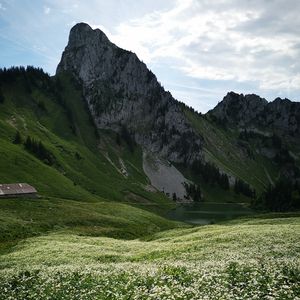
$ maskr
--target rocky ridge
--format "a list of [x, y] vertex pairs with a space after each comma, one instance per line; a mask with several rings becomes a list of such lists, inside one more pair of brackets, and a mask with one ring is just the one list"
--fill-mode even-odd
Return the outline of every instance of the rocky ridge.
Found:
[[300, 103], [291, 101], [287, 99], [276, 98], [273, 102], [269, 102], [265, 99], [253, 94], [248, 95], [238, 94], [230, 91], [215, 108], [208, 112], [208, 115], [212, 116], [218, 120], [230, 125], [249, 130], [253, 129], [266, 131], [269, 132], [275, 132], [281, 136], [289, 135], [293, 137], [300, 137]]
[[203, 159], [201, 150], [203, 141], [202, 137], [194, 130], [185, 116], [181, 105], [173, 98], [171, 94], [163, 89], [156, 77], [134, 53], [124, 50], [111, 43], [104, 33], [98, 29], [94, 30], [88, 25], [80, 22], [71, 29], [68, 44], [62, 55], [61, 61], [57, 68], [57, 74], [68, 72], [81, 82], [83, 89], [83, 93], [93, 117], [98, 127], [104, 129], [110, 129], [119, 132], [124, 126], [134, 138], [144, 149], [174, 162], [191, 162], [196, 159]]
[[[177, 163], [184, 163], [192, 166], [194, 161], [206, 161], [214, 163], [221, 173], [227, 174], [232, 182], [236, 178], [242, 177], [247, 181], [248, 174], [244, 174], [240, 169], [240, 162], [245, 169], [251, 166], [252, 172], [259, 168], [258, 163], [254, 161], [255, 153], [274, 162], [281, 174], [286, 174], [290, 177], [296, 178], [299, 153], [300, 119], [300, 103], [278, 98], [271, 102], [254, 94], [246, 95], [229, 92], [217, 106], [205, 115], [194, 118], [186, 108], [161, 86], [156, 77], [134, 53], [120, 48], [113, 44], [101, 30], [97, 29], [93, 30], [90, 26], [84, 23], [80, 23], [71, 28], [68, 44], [63, 52], [61, 60], [57, 68], [57, 75], [64, 73], [71, 74], [81, 85], [84, 98], [87, 103], [92, 116], [98, 128], [103, 129], [109, 129], [120, 133], [124, 132], [136, 141], [143, 149], [143, 154], [148, 153], [156, 158], [157, 162], [167, 161]], [[156, 172], [154, 182], [159, 181], [155, 188], [177, 193], [178, 184], [173, 180], [174, 184], [167, 188], [163, 172]], [[262, 181], [252, 179], [255, 185], [263, 185]], [[227, 135], [227, 129], [233, 129], [234, 135]], [[165, 164], [158, 165], [164, 170]], [[264, 171], [269, 179], [268, 172]]]

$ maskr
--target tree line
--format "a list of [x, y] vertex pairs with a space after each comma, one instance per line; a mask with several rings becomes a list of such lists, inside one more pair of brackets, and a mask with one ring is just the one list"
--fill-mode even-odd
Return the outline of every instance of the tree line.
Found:
[[1, 88], [0, 86], [0, 104], [3, 103], [4, 103], [5, 99]]
[[24, 143], [25, 149], [33, 154], [39, 159], [43, 161], [45, 163], [49, 165], [53, 165], [54, 161], [55, 162], [53, 154], [47, 149], [41, 141], [38, 141], [28, 136]]
[[45, 164], [52, 165], [55, 163], [55, 158], [51, 151], [47, 149], [45, 145], [39, 139], [39, 141], [29, 136], [28, 135], [24, 142], [22, 137], [19, 131], [17, 131], [13, 140], [14, 145], [15, 144], [23, 144], [25, 149], [32, 154], [45, 163]]
[[3, 83], [11, 83], [15, 81], [18, 77], [31, 78], [38, 78], [46, 80], [50, 80], [50, 76], [48, 73], [44, 72], [42, 68], [38, 68], [31, 66], [27, 66], [26, 68], [23, 66], [13, 66], [15, 67], [5, 68], [0, 68], [0, 82]]
[[[186, 191], [186, 196], [184, 196], [188, 199], [193, 199], [193, 201], [198, 202], [200, 202], [203, 198], [200, 186], [195, 184], [191, 183], [184, 182], [184, 186]], [[174, 197], [173, 198], [174, 200]]]
[[214, 165], [211, 163], [207, 162], [203, 162], [199, 160], [197, 160], [192, 163], [191, 168], [192, 172], [196, 175], [200, 175], [203, 181], [208, 184], [213, 186], [214, 185], [218, 185], [224, 189], [224, 190], [228, 190], [230, 188], [229, 184], [229, 180], [227, 174], [223, 173], [221, 173], [219, 169]]
[[246, 196], [251, 198], [255, 198], [256, 197], [256, 193], [254, 189], [252, 189], [250, 185], [244, 181], [240, 179], [236, 179], [234, 185], [234, 191], [238, 194], [242, 194]]
[[122, 144], [122, 140], [124, 140], [128, 147], [130, 152], [134, 152], [136, 146], [136, 142], [134, 138], [130, 132], [125, 124], [124, 123], [121, 127], [121, 131], [116, 134], [116, 142], [119, 146]]
[[271, 211], [276, 212], [282, 212], [294, 210], [300, 210], [300, 186], [299, 182], [293, 183], [289, 180], [285, 178], [281, 178], [273, 185], [269, 185], [266, 190], [262, 193], [260, 197], [257, 198], [252, 201], [252, 206], [254, 209]]

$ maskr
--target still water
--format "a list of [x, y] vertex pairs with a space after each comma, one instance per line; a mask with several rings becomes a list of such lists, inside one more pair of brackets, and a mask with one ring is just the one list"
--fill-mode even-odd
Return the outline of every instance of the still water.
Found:
[[247, 215], [252, 213], [251, 209], [247, 208], [245, 205], [236, 203], [217, 203], [211, 202], [207, 203], [202, 203], [182, 204], [178, 206], [167, 214], [170, 219], [181, 221], [188, 223], [202, 225], [211, 224], [219, 221], [232, 219], [236, 217]]

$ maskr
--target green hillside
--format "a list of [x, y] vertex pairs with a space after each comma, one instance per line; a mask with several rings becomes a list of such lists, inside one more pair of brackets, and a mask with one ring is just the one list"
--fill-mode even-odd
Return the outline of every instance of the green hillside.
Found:
[[[174, 222], [168, 221], [153, 213], [163, 214], [175, 205], [163, 193], [149, 192], [146, 188], [148, 181], [143, 171], [141, 150], [137, 145], [132, 152], [121, 136], [117, 145], [115, 133], [105, 131], [97, 132], [82, 98], [80, 90], [72, 78], [66, 75], [59, 78], [50, 78], [41, 71], [32, 70], [26, 71], [16, 69], [11, 77], [7, 76], [2, 80], [1, 89], [4, 101], [0, 106], [0, 183], [26, 182], [37, 188], [39, 199], [0, 199], [0, 243], [0, 249], [9, 247], [20, 239], [63, 228], [69, 229], [79, 234], [118, 236], [125, 238], [131, 238], [169, 228], [179, 226]], [[38, 142], [40, 141], [51, 155], [51, 163], [25, 148], [27, 137]], [[21, 134], [22, 143], [14, 144], [17, 131]], [[121, 173], [122, 167], [126, 168], [127, 176]]]
[[[97, 131], [90, 116], [80, 90], [72, 78], [66, 75], [59, 78], [49, 78], [44, 75], [16, 72], [12, 80], [3, 84], [1, 88], [5, 101], [1, 104], [0, 119], [1, 124], [0, 139], [1, 146], [0, 151], [0, 179], [1, 183], [20, 182], [27, 182], [36, 187], [40, 195], [86, 201], [113, 200], [118, 201], [137, 202], [135, 199], [148, 203], [159, 203], [160, 207], [165, 205], [170, 207], [170, 201], [160, 193], [148, 193], [145, 188], [148, 182], [142, 168], [142, 162], [141, 149], [137, 146], [131, 152], [125, 140], [121, 140], [117, 145], [115, 134], [111, 132]], [[25, 149], [24, 142], [28, 136], [37, 141], [41, 141], [53, 157], [53, 163], [49, 165]], [[14, 145], [13, 140], [18, 130], [24, 143]], [[127, 170], [128, 176], [124, 176], [121, 171], [121, 160]]]
[[205, 142], [204, 151], [206, 159], [212, 162], [222, 170], [231, 175], [247, 182], [259, 192], [263, 191], [270, 183], [272, 181], [276, 181], [279, 171], [277, 166], [261, 155], [256, 152], [253, 144], [247, 150], [252, 154], [251, 156], [237, 144], [239, 132], [236, 130], [229, 129], [223, 126], [219, 126], [207, 116], [200, 116], [187, 109], [185, 111], [186, 115], [195, 128], [203, 137]]
[[[40, 70], [18, 68], [1, 75], [0, 128], [0, 183], [27, 182], [38, 189], [39, 198], [0, 199], [0, 299], [167, 299], [296, 299], [300, 297], [299, 258], [300, 213], [286, 214], [255, 215], [206, 226], [194, 226], [166, 219], [166, 215], [176, 204], [162, 193], [149, 191], [149, 181], [144, 173], [142, 165], [142, 149], [137, 145], [133, 145], [126, 137], [108, 130], [97, 130], [84, 101], [80, 86], [67, 73], [51, 78]], [[259, 191], [263, 190], [270, 179], [275, 179], [277, 172], [275, 166], [259, 156], [254, 159], [245, 158], [235, 143], [236, 132], [226, 131], [210, 121], [187, 110], [187, 117], [205, 140], [205, 157], [219, 168], [249, 183]], [[222, 207], [232, 201], [236, 207], [243, 201], [245, 212], [248, 208], [250, 199], [233, 191], [206, 184], [185, 166], [179, 166], [185, 175], [201, 185], [207, 210], [212, 210], [213, 204]]]

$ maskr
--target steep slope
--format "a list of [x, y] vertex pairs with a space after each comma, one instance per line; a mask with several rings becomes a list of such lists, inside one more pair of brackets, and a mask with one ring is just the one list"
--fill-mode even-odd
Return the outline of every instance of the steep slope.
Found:
[[[141, 149], [136, 145], [132, 152], [121, 135], [117, 144], [115, 134], [109, 131], [96, 131], [81, 93], [71, 77], [65, 76], [51, 78], [41, 70], [30, 68], [15, 68], [8, 70], [1, 70], [0, 75], [1, 96], [0, 111], [0, 183], [26, 182], [37, 188], [40, 198], [35, 200], [25, 199], [1, 199], [0, 204], [1, 213], [0, 220], [0, 241], [9, 241], [64, 227], [80, 232], [84, 231], [89, 234], [104, 235], [118, 234], [129, 237], [176, 226], [176, 225], [150, 212], [163, 213], [174, 205], [167, 197], [155, 190], [148, 190], [149, 181], [143, 171]], [[27, 142], [29, 136], [35, 145], [42, 144], [51, 161], [43, 158], [40, 145], [38, 149], [28, 148]], [[16, 141], [17, 131], [22, 140]], [[126, 176], [121, 172], [126, 168]]]
[[[94, 197], [99, 196], [111, 200], [139, 203], [168, 203], [149, 183], [159, 190], [167, 192], [171, 196], [175, 193], [181, 199], [185, 197], [184, 181], [188, 185], [192, 181], [201, 186], [201, 190], [191, 187], [199, 194], [190, 198], [202, 198], [211, 201], [249, 201], [243, 198], [236, 199], [232, 188], [239, 178], [259, 193], [283, 175], [296, 179], [299, 174], [299, 143], [297, 138], [299, 134], [299, 105], [287, 100], [278, 99], [271, 104], [255, 95], [239, 95], [231, 92], [214, 109], [204, 116], [195, 112], [176, 100], [161, 87], [155, 76], [135, 54], [117, 47], [99, 29], [93, 30], [88, 24], [80, 23], [71, 28], [68, 45], [63, 53], [54, 78], [34, 79], [32, 83], [24, 74], [13, 83], [6, 82], [2, 88], [6, 100], [2, 111], [4, 123], [2, 133], [5, 141], [12, 140], [17, 129], [24, 139], [31, 134], [37, 141], [42, 140], [54, 157], [53, 166], [49, 166], [36, 157], [33, 169], [37, 172], [31, 179], [27, 172], [20, 172], [24, 167], [11, 167], [5, 179], [28, 178], [28, 182], [34, 182], [39, 173], [48, 172], [53, 173], [37, 181], [37, 188], [46, 194], [65, 198], [73, 190], [72, 200], [82, 194]], [[4, 143], [3, 157], [9, 151], [17, 151], [19, 156], [32, 157], [32, 154], [17, 145]], [[68, 182], [69, 188], [57, 192], [59, 180]], [[156, 164], [155, 168], [150, 167], [145, 157], [152, 157]], [[48, 179], [56, 173], [54, 181]], [[9, 160], [2, 167], [8, 168]], [[251, 191], [244, 194], [249, 196]]]
[[[204, 142], [203, 151], [205, 160], [212, 163], [218, 167], [221, 171], [226, 173], [229, 177], [230, 184], [233, 185], [236, 178], [241, 179], [249, 184], [259, 193], [263, 190], [278, 177], [279, 171], [279, 167], [268, 158], [259, 153], [255, 144], [246, 144], [241, 140], [239, 138], [239, 132], [236, 128], [230, 129], [213, 120], [207, 115], [199, 116], [187, 109], [185, 111], [187, 117], [193, 125], [196, 130], [203, 136]], [[220, 198], [226, 199], [226, 193], [220, 191], [217, 195], [212, 190], [210, 199], [216, 196]]]
[[[239, 95], [230, 91], [224, 98], [215, 108], [207, 113], [207, 118], [220, 127], [222, 127], [228, 132], [232, 133], [241, 151], [248, 152], [248, 157], [260, 155], [265, 160], [271, 161], [274, 166], [278, 168], [278, 175], [286, 177], [293, 181], [300, 179], [300, 172], [299, 168], [300, 164], [300, 103], [278, 98], [272, 102], [268, 102], [256, 95]], [[263, 163], [264, 168], [266, 163]]]
[[105, 34], [98, 29], [94, 30], [87, 24], [81, 23], [74, 26], [71, 30], [68, 44], [64, 51], [57, 69], [57, 74], [68, 72], [72, 74], [79, 80], [83, 87], [83, 93], [98, 128], [110, 129], [121, 131], [122, 126], [127, 128], [136, 141], [146, 150], [157, 154], [174, 162], [190, 162], [196, 159], [202, 159], [201, 152], [202, 138], [192, 127], [186, 118], [179, 103], [167, 92], [161, 87], [155, 76], [137, 57], [134, 53], [121, 49], [109, 41]]
[[229, 92], [217, 106], [208, 113], [208, 115], [212, 116], [224, 122], [238, 127], [244, 129], [254, 129], [261, 130], [265, 132], [273, 133], [274, 132], [281, 136], [285, 135], [299, 138], [300, 134], [300, 103], [294, 102], [287, 99], [276, 98], [273, 102], [268, 102], [264, 99], [254, 94], [250, 95], [237, 94], [233, 92]]
[[[134, 53], [121, 49], [109, 41], [103, 32], [98, 29], [94, 30], [88, 25], [83, 22], [74, 26], [71, 30], [68, 44], [64, 51], [60, 62], [57, 68], [57, 76], [64, 74], [72, 74], [81, 86], [83, 95], [97, 127], [101, 129], [109, 129], [119, 133], [125, 130], [129, 139], [133, 139], [141, 146], [145, 157], [153, 155], [155, 160], [166, 159], [176, 165], [190, 179], [203, 186], [204, 197], [213, 201], [216, 196], [210, 187], [205, 185], [205, 174], [191, 174], [190, 167], [194, 162], [211, 163], [218, 167], [220, 173], [228, 175], [231, 187], [237, 178], [241, 179], [249, 184], [259, 192], [263, 190], [278, 177], [280, 167], [271, 163], [268, 157], [256, 149], [256, 145], [247, 145], [239, 139], [239, 129], [236, 125], [246, 126], [254, 119], [263, 126], [271, 120], [264, 120], [265, 107], [269, 106], [266, 101], [255, 95], [246, 95], [242, 108], [234, 103], [239, 103], [238, 96], [233, 93], [229, 94], [213, 111], [204, 116], [199, 115], [177, 101], [161, 87], [154, 74], [137, 57]], [[159, 190], [167, 190], [171, 194], [176, 192], [178, 184], [167, 188], [165, 179], [158, 171], [153, 182]], [[234, 129], [222, 128], [217, 120], [222, 122], [224, 118], [230, 120]], [[144, 171], [148, 169], [144, 160]], [[274, 112], [281, 109], [273, 107]], [[163, 164], [157, 169], [163, 168]]]
[[[132, 152], [121, 135], [117, 145], [115, 133], [107, 131], [97, 132], [81, 94], [81, 90], [74, 84], [74, 80], [68, 76], [62, 76], [51, 79], [41, 71], [40, 74], [32, 74], [28, 71], [18, 69], [4, 72], [1, 77], [1, 89], [5, 99], [1, 106], [0, 118], [1, 126], [1, 164], [0, 181], [6, 181], [26, 180], [36, 186], [41, 194], [52, 196], [75, 199], [83, 197], [93, 199], [94, 195], [108, 199], [121, 201], [125, 199], [126, 191], [150, 197], [153, 193], [149, 193], [145, 188], [149, 182], [143, 171], [140, 147], [136, 146]], [[37, 153], [31, 153], [24, 145], [27, 136], [43, 143], [53, 157], [53, 162], [48, 164], [38, 157]], [[12, 143], [17, 131], [21, 134], [22, 142], [18, 144]], [[122, 175], [122, 169], [126, 169], [127, 176]], [[63, 182], [62, 187], [58, 182]], [[9, 76], [13, 78], [8, 80]]]

